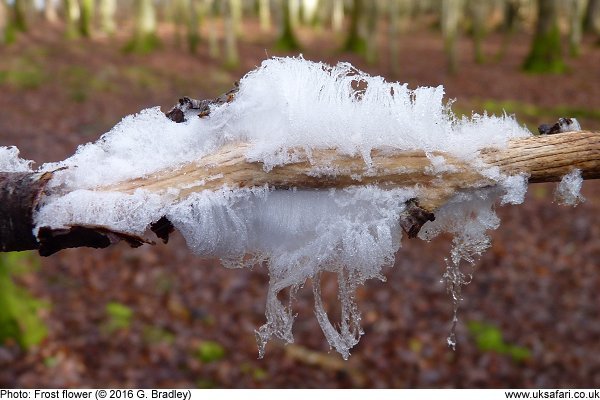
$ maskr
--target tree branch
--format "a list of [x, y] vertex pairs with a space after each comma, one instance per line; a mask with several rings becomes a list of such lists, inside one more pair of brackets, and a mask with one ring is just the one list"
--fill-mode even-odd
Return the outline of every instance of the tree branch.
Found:
[[[246, 156], [250, 144], [234, 143], [223, 147], [214, 153], [187, 165], [177, 166], [148, 176], [97, 188], [97, 192], [112, 192], [131, 193], [139, 189], [156, 193], [177, 191], [180, 201], [195, 192], [227, 188], [244, 188], [268, 186], [277, 189], [318, 189], [341, 188], [359, 185], [375, 185], [383, 188], [406, 187], [419, 187], [417, 197], [409, 203], [406, 210], [399, 218], [402, 227], [410, 237], [416, 236], [423, 224], [434, 219], [434, 213], [456, 193], [462, 190], [494, 186], [497, 182], [481, 174], [480, 169], [448, 154], [436, 152], [428, 154], [422, 151], [401, 151], [389, 148], [373, 150], [368, 165], [361, 156], [339, 155], [335, 149], [305, 150], [301, 148], [286, 150], [293, 154], [295, 162], [267, 169], [261, 162], [249, 160]], [[84, 246], [102, 248], [122, 239], [134, 247], [151, 242], [146, 239], [99, 226], [73, 226], [66, 229], [41, 228], [36, 239], [32, 233], [33, 225], [32, 216], [42, 198], [47, 195], [44, 190], [53, 173], [0, 173], [0, 251], [12, 251], [38, 249], [41, 255], [48, 255], [65, 248]], [[511, 140], [506, 148], [481, 150], [479, 161], [484, 165], [497, 168], [506, 175], [526, 174], [530, 183], [557, 181], [574, 169], [580, 169], [585, 180], [600, 178], [600, 132], [580, 131], [537, 136]], [[212, 100], [201, 101], [185, 98], [165, 115], [176, 122], [182, 122], [190, 110], [198, 111], [199, 118], [208, 115], [212, 104], [222, 104], [233, 100], [237, 91], [236, 87], [224, 95]], [[165, 243], [174, 226], [163, 216], [157, 216], [157, 222], [150, 227]], [[444, 158], [444, 164], [432, 165], [431, 156]]]
[[[312, 150], [309, 155], [302, 149], [289, 150], [297, 161], [267, 170], [261, 162], [248, 160], [245, 155], [250, 145], [242, 143], [226, 145], [218, 151], [197, 161], [175, 169], [101, 188], [97, 190], [131, 193], [138, 189], [159, 193], [174, 189], [179, 190], [179, 199], [187, 198], [191, 193], [207, 190], [216, 190], [222, 187], [241, 188], [267, 186], [279, 189], [299, 188], [308, 189], [343, 188], [358, 185], [375, 185], [386, 188], [420, 185], [422, 189], [418, 201], [419, 206], [430, 212], [435, 212], [451, 196], [459, 190], [491, 186], [497, 183], [482, 175], [472, 166], [448, 154], [435, 152], [428, 155], [422, 151], [399, 151], [391, 149], [372, 150], [371, 155], [371, 164], [367, 166], [362, 156], [346, 156], [338, 154], [334, 149], [322, 150]], [[480, 160], [488, 166], [496, 166], [506, 175], [527, 174], [531, 183], [558, 181], [573, 169], [580, 168], [585, 179], [600, 178], [600, 132], [579, 131], [511, 140], [505, 149], [482, 150]], [[446, 165], [438, 172], [431, 162], [430, 156], [443, 157]]]

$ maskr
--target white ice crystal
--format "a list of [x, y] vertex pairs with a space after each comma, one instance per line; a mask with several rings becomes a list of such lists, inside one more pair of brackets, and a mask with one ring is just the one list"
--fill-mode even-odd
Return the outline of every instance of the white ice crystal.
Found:
[[574, 206], [586, 200], [580, 193], [583, 182], [583, 178], [579, 169], [575, 169], [564, 176], [555, 191], [555, 200], [560, 204]]
[[[361, 335], [359, 311], [353, 300], [354, 287], [371, 278], [383, 278], [382, 268], [393, 264], [402, 237], [399, 219], [407, 201], [415, 197], [419, 188], [407, 187], [390, 190], [366, 186], [337, 190], [300, 190], [278, 191], [271, 188], [231, 189], [197, 192], [180, 202], [171, 194], [157, 195], [139, 190], [132, 194], [100, 193], [93, 188], [147, 175], [200, 158], [228, 143], [243, 142], [251, 144], [245, 156], [248, 160], [263, 162], [266, 169], [293, 161], [292, 148], [317, 149], [336, 149], [340, 154], [360, 155], [369, 166], [371, 149], [425, 150], [432, 164], [430, 173], [438, 174], [448, 168], [436, 152], [445, 152], [475, 165], [479, 149], [505, 146], [509, 139], [531, 135], [511, 117], [479, 115], [469, 118], [457, 119], [444, 101], [442, 87], [421, 87], [411, 91], [405, 84], [386, 82], [383, 78], [366, 74], [343, 62], [333, 67], [300, 58], [271, 58], [242, 79], [234, 102], [212, 107], [209, 116], [201, 119], [189, 114], [187, 122], [176, 124], [168, 119], [156, 107], [126, 118], [97, 141], [80, 147], [75, 155], [60, 163], [44, 165], [41, 170], [56, 170], [49, 186], [53, 191], [36, 216], [36, 225], [57, 228], [80, 224], [97, 225], [139, 235], [164, 214], [184, 236], [190, 248], [199, 255], [221, 257], [228, 266], [242, 265], [241, 258], [252, 254], [255, 261], [267, 261], [270, 278], [265, 324], [257, 331], [261, 356], [268, 339], [273, 335], [291, 343], [294, 312], [277, 297], [282, 290], [290, 287], [292, 293], [308, 279], [313, 281], [317, 319], [329, 343], [346, 358]], [[436, 213], [436, 221], [423, 226], [420, 236], [427, 240], [442, 232], [451, 232], [455, 238], [452, 261], [445, 278], [455, 298], [460, 297], [459, 287], [467, 280], [459, 268], [461, 260], [471, 261], [489, 245], [486, 231], [497, 227], [499, 222], [493, 210], [494, 202], [517, 203], [522, 201], [526, 185], [526, 177], [506, 177], [495, 168], [475, 167], [484, 175], [498, 182], [499, 189], [461, 192]], [[337, 272], [342, 305], [341, 322], [331, 323], [320, 298], [319, 278], [323, 271]]]
[[23, 159], [19, 158], [19, 151], [16, 147], [12, 146], [8, 147], [0, 146], [0, 172], [30, 172], [33, 161]]
[[562, 132], [566, 132], [581, 131], [581, 127], [577, 119], [573, 118], [561, 118], [561, 120], [565, 120], [566, 123], [562, 124], [561, 129]]

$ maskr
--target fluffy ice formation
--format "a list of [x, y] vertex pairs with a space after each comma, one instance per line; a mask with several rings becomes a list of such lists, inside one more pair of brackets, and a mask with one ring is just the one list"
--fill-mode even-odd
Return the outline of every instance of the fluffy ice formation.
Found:
[[[458, 120], [444, 101], [442, 87], [421, 87], [412, 91], [402, 84], [385, 82], [383, 78], [370, 76], [343, 62], [333, 67], [299, 58], [270, 58], [242, 79], [234, 102], [212, 107], [209, 117], [200, 119], [189, 113], [187, 122], [177, 124], [167, 119], [157, 107], [126, 118], [96, 142], [80, 146], [75, 155], [63, 162], [44, 165], [41, 170], [56, 171], [49, 186], [54, 192], [36, 215], [36, 225], [57, 228], [80, 224], [91, 224], [133, 234], [143, 234], [152, 222], [165, 215], [184, 236], [190, 248], [199, 255], [220, 257], [226, 266], [237, 267], [265, 261], [270, 275], [265, 323], [257, 332], [261, 357], [272, 335], [291, 343], [294, 315], [290, 304], [284, 304], [278, 297], [285, 288], [292, 294], [310, 278], [313, 284], [317, 319], [330, 345], [347, 358], [350, 350], [360, 339], [360, 314], [353, 298], [354, 288], [370, 278], [383, 279], [382, 267], [392, 266], [403, 235], [398, 219], [409, 199], [414, 198], [417, 188], [408, 187], [391, 190], [361, 186], [342, 190], [278, 191], [266, 187], [198, 192], [179, 202], [176, 191], [159, 194], [139, 190], [132, 194], [94, 192], [93, 188], [147, 175], [200, 158], [228, 143], [237, 142], [251, 143], [245, 158], [264, 163], [266, 169], [293, 161], [293, 148], [313, 149], [334, 148], [341, 154], [360, 155], [369, 166], [371, 149], [384, 147], [405, 150], [443, 151], [471, 163], [482, 173], [500, 183], [496, 189], [483, 189], [460, 193], [436, 213], [436, 221], [423, 226], [420, 237], [428, 241], [441, 232], [454, 234], [454, 246], [444, 278], [458, 308], [460, 288], [469, 278], [461, 269], [461, 259], [470, 262], [490, 245], [486, 232], [500, 224], [493, 208], [495, 203], [521, 203], [526, 189], [526, 176], [506, 177], [493, 168], [485, 169], [476, 163], [478, 151], [489, 147], [504, 147], [510, 138], [529, 136], [529, 132], [508, 116], [475, 116]], [[319, 281], [324, 270], [338, 274], [341, 321], [331, 323], [321, 299]], [[28, 168], [28, 162], [15, 161], [16, 150], [0, 149], [0, 168]], [[435, 171], [443, 171], [444, 161], [429, 154]]]
[[578, 205], [580, 203], [585, 201], [585, 199], [580, 193], [583, 182], [583, 178], [579, 169], [575, 169], [563, 177], [556, 189], [555, 194], [555, 200], [560, 204], [574, 206]]
[[16, 147], [12, 146], [8, 147], [0, 146], [0, 172], [30, 172], [33, 161], [21, 159], [19, 156], [19, 151]]

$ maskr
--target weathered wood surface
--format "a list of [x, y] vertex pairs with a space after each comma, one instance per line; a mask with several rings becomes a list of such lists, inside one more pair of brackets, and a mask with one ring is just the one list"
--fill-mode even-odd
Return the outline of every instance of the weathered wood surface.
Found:
[[[419, 185], [419, 194], [410, 207], [410, 215], [399, 216], [403, 229], [413, 237], [425, 222], [434, 218], [435, 211], [459, 190], [492, 186], [497, 183], [482, 175], [470, 164], [444, 153], [427, 154], [422, 151], [401, 151], [390, 149], [379, 149], [371, 152], [371, 161], [366, 164], [362, 156], [347, 156], [338, 154], [334, 149], [314, 150], [308, 153], [301, 149], [294, 149], [294, 162], [267, 170], [261, 162], [249, 160], [246, 156], [249, 145], [235, 142], [199, 160], [143, 177], [95, 189], [99, 191], [116, 191], [128, 194], [140, 189], [156, 192], [177, 192], [180, 199], [202, 190], [217, 190], [224, 187], [233, 188], [261, 187], [266, 185], [276, 189], [318, 189], [341, 188], [357, 185], [375, 185], [385, 188]], [[92, 247], [105, 247], [119, 240], [125, 240], [133, 246], [139, 246], [148, 240], [97, 226], [75, 226], [65, 230], [53, 230], [42, 228], [37, 242], [31, 233], [33, 213], [43, 196], [48, 195], [44, 189], [52, 174], [20, 173], [1, 173], [0, 178], [0, 251], [39, 249], [42, 255], [49, 255], [64, 248], [85, 246]], [[506, 175], [527, 174], [530, 183], [557, 181], [575, 168], [581, 169], [584, 179], [600, 179], [600, 132], [580, 131], [530, 137], [511, 140], [505, 149], [488, 149], [481, 151], [478, 162], [497, 167]], [[158, 217], [162, 223], [152, 228], [165, 241], [172, 227], [167, 219]], [[444, 157], [444, 163], [436, 168], [430, 157]]]
[[[249, 146], [242, 143], [228, 145], [202, 159], [167, 171], [105, 187], [98, 190], [130, 193], [137, 189], [159, 192], [178, 189], [180, 198], [186, 198], [190, 193], [206, 190], [215, 190], [225, 186], [232, 188], [240, 188], [264, 186], [286, 189], [291, 188], [311, 189], [340, 188], [356, 185], [375, 185], [388, 188], [419, 185], [422, 189], [417, 203], [424, 209], [433, 212], [446, 202], [447, 198], [459, 190], [489, 186], [496, 183], [480, 174], [472, 165], [444, 153], [430, 153], [429, 157], [424, 151], [395, 151], [391, 149], [374, 150], [371, 154], [371, 163], [366, 164], [362, 156], [341, 156], [334, 150], [312, 150], [309, 155], [302, 149], [293, 150], [295, 162], [266, 170], [261, 162], [250, 162], [245, 155]], [[505, 175], [528, 174], [530, 183], [558, 181], [573, 169], [580, 169], [585, 179], [600, 178], [600, 132], [581, 131], [514, 139], [503, 149], [482, 150], [480, 160], [484, 165], [497, 166]], [[436, 170], [431, 161], [430, 156], [444, 158], [445, 162], [442, 170]]]

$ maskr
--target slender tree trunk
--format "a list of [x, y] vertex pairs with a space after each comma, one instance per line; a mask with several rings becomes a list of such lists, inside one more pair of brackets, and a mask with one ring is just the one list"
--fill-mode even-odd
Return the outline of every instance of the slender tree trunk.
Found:
[[485, 57], [483, 49], [483, 41], [486, 35], [487, 18], [489, 14], [489, 4], [487, 1], [475, 0], [470, 0], [468, 4], [470, 17], [472, 22], [472, 34], [475, 58], [476, 63], [482, 64], [485, 60]]
[[26, 9], [27, 5], [26, 0], [13, 0], [12, 9], [13, 7], [13, 22], [15, 30], [21, 32], [27, 32], [27, 14]]
[[58, 17], [57, 13], [56, 8], [57, 5], [56, 0], [45, 0], [44, 3], [44, 16], [45, 20], [51, 24], [54, 24], [58, 22]]
[[444, 39], [444, 46], [448, 62], [448, 71], [455, 74], [458, 70], [458, 31], [462, 8], [463, 4], [463, 0], [442, 0], [441, 9], [441, 22], [442, 32]]
[[7, 43], [7, 39], [6, 37], [7, 33], [8, 17], [7, 8], [6, 4], [4, 0], [0, 0], [0, 45]]
[[323, 33], [326, 22], [329, 18], [330, 9], [328, 4], [326, 0], [319, 0], [318, 5], [313, 18], [311, 24], [314, 28], [317, 34], [320, 35]]
[[352, 7], [349, 31], [344, 47], [344, 50], [361, 54], [365, 54], [366, 44], [365, 39], [361, 35], [361, 20], [364, 16], [364, 0], [353, 0]]
[[77, 29], [77, 25], [80, 18], [80, 10], [79, 3], [75, 0], [64, 0], [65, 19], [66, 25], [66, 37], [71, 39], [75, 38], [79, 36], [79, 30]]
[[568, 4], [569, 14], [569, 52], [572, 57], [578, 57], [581, 52], [581, 45], [583, 26], [583, 20], [587, 6], [587, 0], [569, 0]]
[[298, 50], [300, 47], [298, 42], [295, 36], [291, 13], [290, 3], [286, 0], [279, 0], [280, 15], [279, 22], [280, 20], [279, 37], [276, 43], [276, 48], [285, 51]]
[[589, 0], [587, 8], [585, 13], [584, 24], [584, 28], [586, 32], [591, 32], [596, 34], [600, 34], [600, 0]]
[[284, 0], [284, 3], [287, 3], [288, 11], [290, 18], [290, 22], [293, 29], [295, 29], [299, 26], [300, 22], [300, 7], [301, 5], [300, 0]]
[[228, 6], [229, 6], [231, 18], [232, 28], [237, 36], [241, 37], [243, 33], [243, 9], [241, 0], [228, 0], [229, 2]]
[[390, 20], [389, 27], [389, 40], [390, 62], [391, 69], [394, 76], [398, 76], [400, 69], [400, 63], [401, 57], [399, 49], [399, 38], [406, 32], [408, 24], [408, 19], [411, 13], [412, 4], [410, 0], [389, 0], [389, 16]]
[[156, 31], [157, 24], [155, 6], [153, 0], [134, 0], [135, 18], [134, 36], [130, 42], [126, 47], [126, 50], [139, 53], [147, 53], [152, 51], [159, 46], [159, 42]]
[[80, 4], [81, 14], [79, 23], [79, 28], [80, 32], [83, 37], [91, 37], [92, 33], [92, 25], [94, 10], [94, 0], [80, 0]]
[[337, 33], [342, 31], [343, 27], [344, 15], [344, 0], [333, 0], [332, 9], [332, 18], [331, 22], [333, 31]]
[[217, 29], [215, 17], [215, 7], [214, 0], [204, 0], [204, 4], [206, 11], [206, 24], [208, 32], [209, 56], [214, 59], [218, 58], [220, 54], [219, 44], [217, 34]]
[[367, 3], [366, 24], [366, 50], [365, 55], [366, 61], [370, 64], [374, 64], [377, 59], [377, 37], [378, 29], [377, 31], [378, 13], [378, 1], [370, 1]]
[[503, 0], [503, 26], [502, 24], [503, 35], [502, 44], [496, 58], [497, 60], [501, 60], [505, 55], [512, 38], [517, 30], [520, 18], [519, 19], [522, 5], [522, 0]]
[[559, 0], [544, 0], [538, 2], [538, 16], [536, 26], [536, 30], [529, 54], [524, 64], [524, 69], [529, 72], [536, 73], [561, 73], [565, 71], [566, 67], [563, 61], [561, 45], [561, 37], [558, 22], [558, 16]]
[[236, 68], [239, 64], [239, 57], [237, 45], [237, 36], [235, 30], [235, 8], [238, 4], [238, 0], [228, 0], [226, 4], [224, 16], [225, 42], [225, 54], [226, 58], [225, 63], [226, 67], [231, 68]]
[[170, 17], [172, 20], [174, 30], [175, 46], [180, 49], [184, 40], [183, 38], [185, 34], [186, 22], [187, 15], [186, 14], [187, 8], [187, 4], [190, 0], [172, 0], [169, 2], [170, 6]]
[[187, 12], [188, 12], [186, 21], [187, 31], [187, 38], [188, 48], [191, 53], [194, 54], [196, 53], [198, 45], [200, 41], [199, 24], [200, 19], [199, 8], [199, 0], [189, 0]]
[[259, 5], [259, 12], [260, 28], [262, 32], [269, 32], [271, 29], [271, 15], [270, 0], [259, 0], [258, 7]]
[[310, 25], [314, 23], [316, 18], [318, 7], [319, 9], [319, 0], [302, 0], [302, 17], [304, 25]]
[[115, 15], [117, 7], [116, 0], [99, 0], [99, 6], [100, 18], [101, 30], [106, 34], [112, 36], [116, 30]]
[[422, 15], [424, 14], [436, 12], [438, 9], [438, 4], [440, 0], [424, 0], [420, 1], [415, 1], [413, 5], [414, 7], [414, 11], [415, 15]]

